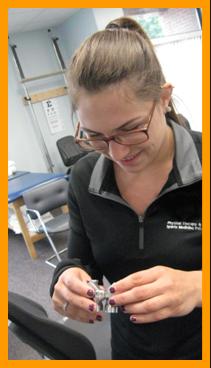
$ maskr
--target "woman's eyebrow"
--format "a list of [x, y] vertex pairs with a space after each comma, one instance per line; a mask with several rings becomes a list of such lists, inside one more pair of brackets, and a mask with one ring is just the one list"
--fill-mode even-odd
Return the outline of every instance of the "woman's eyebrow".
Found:
[[[136, 117], [126, 122], [119, 127], [115, 128], [114, 131], [120, 130], [133, 122], [134, 122], [139, 119], [141, 119], [141, 117], [139, 116], [137, 117]], [[84, 131], [97, 134], [102, 134], [102, 133], [95, 131], [92, 130], [81, 126], [81, 129]]]
[[82, 126], [80, 127], [82, 131], [83, 129], [83, 131], [92, 133], [101, 134], [101, 133], [91, 130]]

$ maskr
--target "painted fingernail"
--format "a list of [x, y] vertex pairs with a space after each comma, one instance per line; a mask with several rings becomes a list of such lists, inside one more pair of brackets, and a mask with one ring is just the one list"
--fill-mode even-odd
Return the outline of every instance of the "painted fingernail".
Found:
[[136, 317], [135, 316], [131, 316], [130, 319], [131, 322], [136, 322]]
[[114, 299], [110, 299], [109, 302], [110, 305], [115, 305], [115, 303]]
[[102, 321], [102, 316], [101, 315], [97, 315], [96, 318], [97, 321]]
[[115, 293], [115, 288], [113, 286], [109, 288], [110, 293]]
[[87, 294], [89, 297], [93, 297], [94, 295], [94, 291], [91, 289], [90, 288], [87, 292]]
[[90, 319], [89, 322], [91, 324], [95, 323], [94, 322], [94, 320]]
[[94, 305], [92, 304], [90, 304], [88, 308], [89, 310], [89, 311], [93, 312], [94, 310]]

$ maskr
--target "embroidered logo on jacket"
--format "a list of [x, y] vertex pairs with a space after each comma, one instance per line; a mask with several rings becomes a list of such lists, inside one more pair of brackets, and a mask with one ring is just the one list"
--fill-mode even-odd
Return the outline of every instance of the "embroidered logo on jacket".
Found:
[[201, 231], [202, 229], [202, 227], [201, 222], [190, 222], [180, 221], [182, 222], [176, 221], [167, 221], [167, 223], [166, 228], [169, 229], [186, 230], [197, 231]]

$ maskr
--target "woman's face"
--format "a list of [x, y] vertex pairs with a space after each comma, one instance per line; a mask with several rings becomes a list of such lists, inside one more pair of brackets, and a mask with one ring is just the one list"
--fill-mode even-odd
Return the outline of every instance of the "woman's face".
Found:
[[[81, 129], [86, 133], [87, 137], [107, 137], [124, 134], [129, 131], [137, 129], [145, 128], [152, 110], [153, 100], [147, 101], [142, 101], [135, 96], [128, 86], [119, 84], [111, 87], [107, 87], [104, 91], [92, 94], [82, 90], [79, 98], [77, 112], [80, 123]], [[119, 144], [113, 140], [109, 142], [107, 150], [100, 153], [102, 153], [125, 171], [129, 173], [138, 173], [149, 165], [155, 160], [162, 156], [162, 152], [165, 148], [165, 141], [167, 137], [168, 128], [166, 122], [164, 112], [171, 96], [167, 99], [162, 97], [156, 104], [148, 131], [149, 139], [143, 143], [129, 146]]]

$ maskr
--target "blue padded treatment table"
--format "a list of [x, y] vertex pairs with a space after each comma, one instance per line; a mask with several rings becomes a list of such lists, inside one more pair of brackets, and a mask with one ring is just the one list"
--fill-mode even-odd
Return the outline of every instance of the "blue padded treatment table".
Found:
[[32, 259], [37, 258], [37, 254], [34, 245], [35, 242], [43, 238], [45, 236], [42, 234], [37, 234], [29, 232], [22, 213], [21, 208], [24, 204], [22, 195], [24, 192], [41, 184], [43, 184], [53, 180], [56, 180], [62, 177], [66, 177], [66, 174], [44, 173], [34, 173], [22, 171], [19, 171], [14, 174], [8, 177], [8, 201], [9, 205], [13, 210], [16, 215], [18, 222], [20, 226], [23, 237], [29, 253]]
[[55, 180], [57, 179], [65, 176], [65, 174], [42, 173], [41, 173], [19, 172], [17, 172], [17, 173], [9, 177], [8, 190], [8, 201], [9, 203], [22, 196], [23, 192], [32, 188], [33, 188], [38, 185], [42, 184], [51, 180]]

